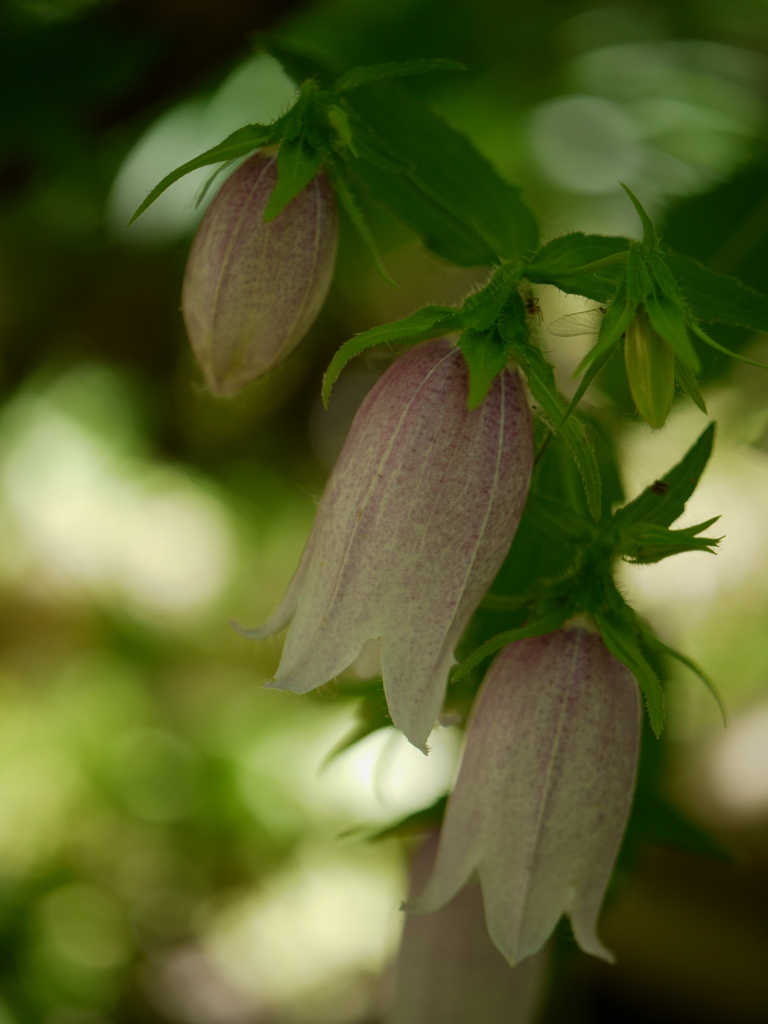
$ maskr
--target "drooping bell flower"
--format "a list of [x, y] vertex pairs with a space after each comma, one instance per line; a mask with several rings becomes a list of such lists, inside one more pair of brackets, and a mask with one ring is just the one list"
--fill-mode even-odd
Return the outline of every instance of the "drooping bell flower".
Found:
[[326, 488], [300, 564], [279, 607], [263, 626], [243, 633], [257, 639], [273, 634], [291, 622], [273, 687], [303, 693], [324, 684], [354, 662], [367, 640], [381, 638], [381, 659], [384, 688], [392, 721], [422, 750], [442, 704], [456, 644], [509, 549], [525, 502], [532, 465], [532, 424], [523, 388], [516, 370], [505, 369], [495, 380], [481, 407], [467, 410], [468, 370], [461, 350], [445, 338], [416, 346], [395, 361], [367, 395], [357, 413]]
[[[386, 1024], [530, 1024], [536, 1019], [544, 987], [549, 957], [547, 947], [514, 968], [509, 965], [490, 940], [485, 923], [480, 885], [471, 881], [441, 910], [429, 915], [407, 914], [395, 971], [392, 1006], [385, 1018]], [[412, 891], [417, 894], [428, 878], [434, 862], [438, 838], [437, 832], [423, 844], [416, 856], [412, 871]]]
[[337, 211], [333, 193], [322, 171], [269, 223], [263, 222], [266, 206], [277, 180], [276, 156], [259, 152], [244, 162], [224, 183], [202, 219], [189, 254], [182, 291], [182, 310], [190, 342], [210, 390], [220, 396], [230, 396], [286, 359], [308, 332], [324, 303], [333, 273], [337, 240]]
[[512, 966], [540, 950], [564, 913], [569, 917], [578, 944], [586, 952], [610, 961], [612, 957], [597, 935], [597, 920], [631, 807], [641, 729], [639, 689], [633, 675], [608, 651], [598, 633], [577, 625], [550, 634], [509, 644], [495, 659], [483, 683], [471, 715], [462, 765], [447, 807], [435, 869], [422, 895], [408, 908], [420, 913], [436, 910], [448, 903], [476, 870], [481, 884], [487, 925], [492, 940]]

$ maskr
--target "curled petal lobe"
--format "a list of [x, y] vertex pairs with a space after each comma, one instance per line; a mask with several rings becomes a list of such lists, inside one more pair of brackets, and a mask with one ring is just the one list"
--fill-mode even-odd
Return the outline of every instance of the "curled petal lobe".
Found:
[[489, 670], [474, 707], [457, 784], [449, 800], [434, 872], [423, 893], [410, 909], [420, 913], [436, 910], [452, 899], [476, 869], [481, 883], [489, 935], [512, 966], [541, 948], [564, 913], [569, 916], [577, 942], [584, 951], [607, 960], [613, 959], [597, 935], [597, 919], [629, 814], [634, 787], [641, 723], [639, 690], [633, 675], [608, 652], [599, 634], [577, 626], [515, 643], [503, 649]]
[[371, 390], [358, 411], [322, 499], [305, 554], [284, 601], [268, 624], [250, 635], [266, 636], [293, 614], [273, 686], [302, 693], [328, 682], [356, 659], [367, 640], [381, 638], [383, 681], [392, 720], [422, 750], [442, 705], [449, 668], [455, 663], [453, 649], [509, 549], [525, 501], [532, 464], [531, 416], [517, 372], [506, 370], [497, 378], [483, 406], [467, 410], [468, 371], [461, 351], [445, 338], [415, 347], [396, 361]]
[[337, 240], [337, 213], [334, 195], [323, 173], [318, 174], [270, 223], [264, 223], [264, 212], [277, 180], [276, 156], [260, 152], [249, 158], [227, 179], [205, 213], [191, 247], [182, 290], [182, 310], [190, 342], [212, 392], [222, 396], [230, 396], [286, 359], [309, 330], [326, 298], [333, 273]]

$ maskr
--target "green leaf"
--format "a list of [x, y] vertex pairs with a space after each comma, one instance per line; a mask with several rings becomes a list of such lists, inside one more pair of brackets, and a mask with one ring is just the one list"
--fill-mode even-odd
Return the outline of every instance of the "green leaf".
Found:
[[675, 359], [675, 378], [682, 391], [705, 415], [707, 412], [707, 408], [696, 377], [691, 370], [677, 359]]
[[389, 275], [384, 267], [375, 241], [348, 185], [345, 179], [345, 169], [343, 165], [330, 159], [327, 166], [335, 193], [352, 224], [358, 233], [380, 277], [394, 287], [398, 287]]
[[381, 684], [366, 692], [356, 709], [356, 716], [357, 720], [350, 732], [341, 739], [325, 757], [323, 765], [326, 766], [365, 737], [382, 728], [393, 725], [388, 712], [386, 699]]
[[578, 405], [592, 381], [603, 368], [614, 354], [619, 343], [618, 340], [614, 342], [613, 347], [607, 349], [600, 355], [591, 361], [584, 374], [575, 393], [568, 406], [563, 416], [560, 426], [570, 417]]
[[469, 369], [468, 409], [479, 408], [487, 395], [493, 381], [506, 367], [509, 355], [509, 347], [495, 329], [482, 332], [469, 329], [462, 332], [459, 342], [459, 347], [463, 353]]
[[716, 424], [711, 423], [704, 431], [679, 463], [631, 502], [616, 511], [613, 517], [614, 527], [623, 531], [642, 521], [668, 526], [681, 515], [689, 498], [695, 489], [711, 454]]
[[365, 84], [387, 78], [422, 74], [438, 71], [463, 71], [467, 70], [466, 66], [454, 61], [436, 58], [437, 59], [415, 59], [398, 62], [390, 62], [367, 66], [354, 68], [344, 73], [335, 83], [334, 88], [336, 92], [343, 92], [355, 89]]
[[754, 330], [768, 331], [768, 297], [730, 276], [710, 269], [690, 257], [667, 251], [665, 255], [667, 265], [675, 278], [691, 311], [697, 320], [713, 323], [717, 322]]
[[570, 541], [587, 542], [595, 538], [597, 529], [593, 523], [586, 520], [566, 505], [552, 501], [535, 492], [529, 494], [524, 511], [536, 520], [538, 526], [555, 542]]
[[[624, 262], [629, 243], [626, 238], [597, 235], [587, 235], [577, 232], [554, 239], [543, 246], [523, 270], [523, 276], [534, 283], [551, 284], [568, 293], [582, 295], [595, 301], [607, 303], [614, 297], [619, 282], [625, 274]], [[597, 269], [588, 269], [597, 263]]]
[[621, 598], [622, 603], [629, 614], [621, 614], [613, 609], [593, 613], [595, 621], [606, 645], [613, 655], [630, 670], [638, 682], [645, 698], [651, 726], [655, 735], [659, 737], [663, 729], [664, 717], [664, 695], [659, 679], [647, 661], [639, 645], [637, 631], [634, 624], [634, 614]]
[[643, 229], [643, 248], [648, 255], [652, 254], [656, 241], [656, 237], [653, 225], [642, 205], [636, 197], [625, 184], [620, 183], [639, 215]]
[[442, 335], [458, 327], [458, 314], [456, 308], [440, 306], [426, 306], [407, 317], [389, 324], [379, 325], [355, 336], [345, 343], [335, 354], [324, 376], [322, 392], [323, 402], [327, 406], [331, 390], [344, 366], [355, 356], [368, 348], [384, 343], [410, 344]]
[[322, 157], [320, 153], [308, 146], [302, 138], [286, 141], [281, 144], [277, 159], [277, 181], [268, 201], [264, 215], [264, 222], [270, 222], [304, 189], [317, 174], [320, 168]]
[[673, 648], [663, 643], [648, 626], [641, 622], [640, 625], [644, 640], [650, 648], [658, 653], [662, 653], [680, 662], [699, 677], [716, 701], [720, 710], [723, 724], [727, 726], [727, 709], [722, 695], [714, 682], [695, 661]]
[[464, 266], [492, 265], [502, 259], [518, 259], [537, 245], [536, 221], [514, 186], [505, 182], [465, 136], [452, 128], [426, 104], [393, 81], [368, 84], [345, 95], [345, 101], [389, 150], [410, 167], [400, 175], [390, 174], [366, 160], [350, 160], [350, 170], [377, 198], [411, 226], [438, 255]]
[[574, 610], [571, 605], [567, 604], [548, 614], [520, 627], [506, 631], [495, 636], [479, 647], [468, 657], [461, 664], [453, 674], [451, 681], [456, 682], [468, 674], [476, 665], [508, 644], [515, 641], [546, 634], [556, 630], [573, 615]]
[[129, 223], [133, 223], [167, 188], [189, 172], [211, 164], [232, 160], [247, 154], [272, 142], [274, 138], [275, 125], [251, 124], [239, 129], [215, 146], [177, 168], [164, 177], [149, 193], [133, 215]]
[[707, 344], [718, 351], [741, 362], [763, 369], [768, 369], [768, 365], [755, 360], [750, 359], [728, 349], [716, 341], [709, 335], [696, 323], [692, 322], [690, 326], [694, 334]]
[[394, 837], [409, 837], [434, 831], [442, 822], [448, 798], [444, 795], [429, 807], [409, 815], [392, 825], [377, 832], [369, 838], [376, 840]]
[[703, 551], [714, 553], [713, 548], [717, 546], [722, 538], [701, 537], [696, 536], [718, 520], [719, 516], [685, 529], [676, 530], [654, 523], [642, 522], [622, 534], [620, 542], [616, 550], [616, 554], [635, 564], [652, 564], [674, 555], [690, 551]]
[[562, 437], [579, 470], [584, 486], [590, 511], [596, 520], [601, 516], [601, 485], [599, 468], [593, 447], [588, 436], [588, 428], [580, 416], [573, 414], [564, 420], [567, 403], [556, 387], [552, 366], [547, 362], [538, 346], [524, 340], [517, 334], [513, 320], [501, 321], [498, 329], [510, 346], [510, 352], [518, 362], [525, 373], [532, 396], [539, 405], [551, 429]]

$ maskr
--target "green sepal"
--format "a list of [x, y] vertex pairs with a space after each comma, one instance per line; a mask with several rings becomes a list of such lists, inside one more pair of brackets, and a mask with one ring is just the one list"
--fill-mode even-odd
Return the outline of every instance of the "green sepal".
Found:
[[675, 361], [675, 378], [677, 383], [685, 395], [705, 414], [707, 414], [707, 407], [695, 375], [686, 365], [676, 358]]
[[711, 423], [679, 462], [658, 481], [646, 489], [635, 499], [615, 512], [612, 519], [614, 528], [620, 531], [625, 531], [641, 522], [653, 523], [668, 527], [683, 513], [686, 503], [696, 487], [711, 454], [714, 438], [715, 424]]
[[564, 539], [573, 542], [586, 543], [596, 538], [599, 527], [583, 517], [567, 505], [552, 501], [535, 492], [530, 492], [525, 507], [525, 514], [534, 517], [539, 527], [556, 541], [560, 542]]
[[763, 369], [768, 369], [768, 365], [755, 360], [750, 359], [736, 352], [731, 351], [720, 344], [709, 335], [695, 322], [690, 322], [691, 330], [704, 342], [722, 353], [743, 363]]
[[[572, 414], [565, 420], [565, 414], [568, 404], [556, 387], [553, 369], [542, 353], [540, 348], [529, 340], [526, 333], [521, 332], [519, 316], [511, 315], [499, 321], [499, 331], [509, 346], [510, 353], [517, 361], [525, 373], [533, 399], [539, 405], [550, 428], [562, 438], [577, 466], [583, 482], [589, 508], [596, 521], [601, 517], [601, 485], [599, 469], [593, 446], [589, 441], [589, 427], [578, 414]], [[511, 298], [522, 305], [520, 298], [515, 294]]]
[[264, 214], [264, 222], [270, 222], [307, 186], [318, 173], [322, 160], [322, 154], [309, 146], [303, 138], [299, 137], [295, 139], [283, 142], [279, 149], [277, 159], [277, 181], [268, 201]]
[[627, 300], [635, 306], [643, 302], [654, 285], [644, 261], [640, 245], [631, 241], [627, 254], [626, 281]]
[[768, 297], [731, 276], [723, 274], [704, 266], [696, 260], [667, 250], [664, 255], [666, 263], [681, 290], [693, 316], [698, 320], [710, 323], [722, 323], [754, 330], [768, 331]]
[[664, 341], [668, 343], [679, 360], [695, 372], [700, 371], [700, 362], [690, 338], [687, 325], [688, 319], [687, 312], [683, 306], [659, 291], [654, 291], [646, 297], [645, 306], [651, 325]]
[[395, 62], [389, 62], [368, 66], [353, 68], [341, 75], [334, 84], [334, 91], [341, 93], [352, 90], [369, 83], [389, 78], [424, 74], [436, 71], [467, 71], [466, 66], [454, 61], [439, 58], [431, 59], [426, 58]]
[[658, 677], [647, 660], [640, 645], [639, 628], [635, 614], [612, 583], [611, 585], [612, 597], [611, 606], [602, 610], [593, 612], [593, 617], [606, 645], [612, 654], [632, 672], [641, 688], [644, 696], [651, 726], [656, 737], [660, 736], [663, 729], [665, 710], [664, 694]]
[[276, 138], [275, 133], [276, 125], [267, 125], [254, 124], [244, 126], [230, 135], [220, 143], [170, 172], [151, 190], [133, 215], [129, 224], [134, 222], [165, 190], [186, 174], [199, 168], [213, 164], [236, 159], [273, 142]]
[[522, 273], [531, 283], [550, 284], [567, 293], [581, 295], [598, 302], [607, 303], [614, 297], [618, 283], [625, 274], [624, 264], [629, 243], [626, 238], [597, 235], [585, 235], [579, 231], [554, 239], [543, 246], [523, 269]]
[[491, 638], [479, 647], [459, 665], [451, 677], [451, 681], [455, 682], [466, 676], [470, 671], [482, 661], [508, 644], [523, 639], [544, 635], [558, 629], [575, 613], [572, 604], [565, 604], [553, 611], [517, 628], [505, 631]]
[[634, 303], [629, 300], [626, 288], [626, 282], [621, 280], [615, 297], [608, 307], [601, 321], [597, 341], [593, 347], [582, 360], [576, 370], [575, 375], [579, 374], [591, 363], [601, 358], [608, 353], [611, 353], [631, 322], [636, 307]]
[[469, 385], [467, 407], [471, 410], [479, 407], [487, 395], [493, 381], [506, 367], [509, 355], [509, 346], [495, 329], [482, 332], [470, 329], [463, 331], [458, 344], [463, 353], [469, 369]]
[[341, 371], [352, 358], [368, 348], [384, 343], [410, 344], [436, 337], [456, 329], [458, 325], [458, 312], [454, 307], [436, 306], [426, 306], [405, 318], [391, 323], [377, 326], [359, 334], [350, 339], [337, 350], [324, 376], [322, 390], [323, 403], [327, 407], [331, 390]]
[[727, 725], [727, 709], [723, 698], [718, 688], [714, 682], [694, 660], [662, 642], [649, 627], [640, 621], [640, 625], [645, 643], [655, 652], [664, 654], [678, 661], [684, 665], [702, 681], [717, 703], [722, 717], [723, 725]]
[[[468, 296], [464, 301], [461, 307], [462, 323], [464, 327], [484, 332], [495, 324], [508, 300], [512, 290], [518, 286], [520, 279], [520, 272], [510, 264], [505, 264], [496, 271], [488, 283], [481, 289]], [[514, 311], [521, 315], [520, 307], [516, 305]]]
[[561, 428], [565, 422], [572, 414], [578, 405], [592, 381], [603, 368], [614, 354], [619, 343], [617, 339], [611, 347], [607, 349], [601, 354], [590, 362], [584, 373], [577, 389], [567, 407], [560, 424]]
[[705, 551], [711, 553], [723, 538], [702, 537], [697, 536], [721, 517], [717, 516], [706, 521], [684, 529], [672, 530], [668, 527], [653, 523], [641, 522], [631, 529], [623, 532], [615, 553], [629, 562], [636, 564], [652, 564], [674, 555], [691, 551]]

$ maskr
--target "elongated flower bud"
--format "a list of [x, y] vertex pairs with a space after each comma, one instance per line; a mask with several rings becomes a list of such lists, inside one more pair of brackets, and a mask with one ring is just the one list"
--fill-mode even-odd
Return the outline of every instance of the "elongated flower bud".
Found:
[[608, 960], [612, 959], [596, 932], [597, 918], [631, 808], [640, 736], [639, 688], [633, 676], [606, 648], [599, 634], [577, 627], [511, 644], [503, 649], [490, 668], [473, 708], [464, 757], [455, 789], [450, 796], [434, 872], [423, 894], [410, 909], [420, 912], [434, 911], [448, 903], [477, 869], [482, 887], [487, 925], [492, 940], [513, 966], [544, 945], [563, 913], [569, 916], [576, 939], [583, 951]]
[[[474, 881], [466, 886], [441, 910], [429, 915], [407, 915], [396, 967], [394, 1002], [385, 1024], [533, 1024], [543, 992], [548, 962], [547, 948], [512, 969], [491, 942], [485, 924], [480, 886]], [[413, 889], [418, 893], [432, 870], [439, 837], [435, 833], [419, 850], [413, 866]]]
[[229, 396], [282, 362], [294, 350], [314, 322], [327, 295], [333, 273], [337, 239], [337, 212], [333, 193], [323, 173], [318, 174], [270, 223], [264, 223], [264, 212], [277, 179], [276, 156], [259, 153], [249, 158], [227, 179], [205, 213], [191, 247], [182, 289], [182, 310], [190, 342], [210, 388], [216, 395]]
[[456, 644], [509, 549], [525, 502], [532, 464], [532, 421], [518, 373], [504, 369], [479, 409], [467, 410], [468, 370], [460, 349], [441, 338], [413, 348], [395, 362], [371, 390], [358, 411], [318, 509], [315, 524], [296, 573], [280, 606], [263, 627], [245, 633], [255, 638], [271, 635], [292, 620], [273, 687], [304, 693], [329, 681], [356, 659], [366, 641], [381, 637], [384, 686], [392, 721], [422, 750], [441, 707]]
[[659, 429], [664, 425], [674, 397], [675, 373], [674, 353], [669, 344], [654, 330], [644, 309], [639, 307], [626, 331], [624, 350], [627, 375], [634, 402], [640, 414], [652, 427]]

